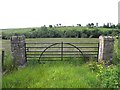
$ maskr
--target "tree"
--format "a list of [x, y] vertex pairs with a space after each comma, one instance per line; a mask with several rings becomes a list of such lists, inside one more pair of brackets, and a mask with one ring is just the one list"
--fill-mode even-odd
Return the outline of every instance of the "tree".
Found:
[[50, 25], [48, 26], [51, 28], [54, 26]]
[[94, 23], [91, 23], [91, 27], [94, 27]]
[[118, 23], [117, 26], [118, 29], [120, 29], [120, 23]]
[[60, 24], [56, 24], [57, 28], [59, 25]]
[[91, 24], [89, 23], [88, 22], [87, 27], [91, 27]]
[[98, 23], [96, 23], [96, 27], [98, 27]]
[[104, 22], [103, 27], [104, 28], [108, 27], [106, 26]]
[[113, 23], [109, 23], [109, 27], [111, 28], [112, 24]]
[[110, 28], [116, 28], [115, 24], [114, 24], [110, 26], [112, 27]]
[[58, 25], [61, 26], [61, 24]]
[[107, 28], [111, 27], [110, 26], [110, 23], [107, 23]]
[[35, 31], [37, 29], [34, 28], [30, 31]]
[[77, 24], [77, 26], [81, 26], [81, 24]]

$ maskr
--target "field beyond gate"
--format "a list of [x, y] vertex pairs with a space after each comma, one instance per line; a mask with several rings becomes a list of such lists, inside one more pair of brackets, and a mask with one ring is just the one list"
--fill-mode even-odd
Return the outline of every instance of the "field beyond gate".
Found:
[[[94, 41], [90, 40], [86, 41], [86, 39], [81, 39], [83, 40], [76, 38], [78, 39], [74, 38], [47, 38], [49, 39], [46, 38], [42, 39], [36, 42], [35, 41], [31, 42], [27, 41], [26, 44], [26, 58], [27, 60], [31, 60], [35, 59], [33, 60], [44, 61], [65, 61], [66, 59], [63, 59], [65, 58], [69, 58], [71, 59], [76, 58], [85, 58], [83, 59], [90, 58], [98, 58], [98, 54], [99, 44], [97, 40], [92, 40]], [[70, 60], [68, 59], [66, 60]]]

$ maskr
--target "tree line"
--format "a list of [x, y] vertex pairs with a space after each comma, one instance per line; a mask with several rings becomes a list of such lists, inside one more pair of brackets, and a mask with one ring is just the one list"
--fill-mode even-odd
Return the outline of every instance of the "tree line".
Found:
[[118, 35], [116, 34], [120, 33], [120, 30], [118, 29], [109, 29], [104, 31], [104, 30], [101, 29], [103, 28], [94, 28], [90, 30], [91, 29], [84, 29], [80, 30], [75, 28], [76, 29], [68, 30], [64, 29], [66, 30], [56, 30], [56, 28], [52, 28], [52, 29], [48, 27], [44, 26], [43, 26], [39, 28], [31, 28], [31, 30], [27, 32], [20, 33], [16, 33], [12, 32], [13, 33], [8, 33], [2, 32], [2, 39], [10, 39], [12, 35], [25, 35], [26, 38], [97, 38], [101, 35]]
[[[93, 24], [95, 23], [89, 23], [85, 26], [91, 28], [95, 27], [108, 28], [116, 28], [120, 29], [120, 24], [114, 25], [116, 24], [110, 23], [105, 24], [104, 22], [103, 26], [99, 26], [99, 23]], [[55, 25], [49, 25], [50, 28], [55, 27], [66, 27], [61, 24], [57, 24]], [[78, 24], [76, 25], [81, 27], [83, 25], [80, 24]]]

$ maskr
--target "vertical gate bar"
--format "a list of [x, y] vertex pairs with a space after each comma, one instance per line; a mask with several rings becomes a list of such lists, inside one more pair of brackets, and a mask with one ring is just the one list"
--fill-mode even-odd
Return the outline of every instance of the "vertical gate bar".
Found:
[[27, 63], [27, 56], [26, 53], [27, 55], [26, 51], [27, 53], [26, 48], [26, 42], [25, 45], [25, 59]]
[[97, 57], [97, 61], [98, 63], [99, 53], [99, 41], [98, 44], [98, 50]]
[[63, 42], [61, 42], [61, 60], [63, 60]]

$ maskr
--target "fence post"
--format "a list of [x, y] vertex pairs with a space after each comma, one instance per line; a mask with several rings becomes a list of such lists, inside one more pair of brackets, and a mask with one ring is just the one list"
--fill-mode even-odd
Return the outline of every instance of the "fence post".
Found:
[[25, 51], [26, 53], [25, 48], [25, 36], [23, 35], [21, 36], [12, 36], [11, 41], [11, 49], [13, 61], [13, 66], [15, 67], [24, 66], [26, 62]]
[[99, 55], [98, 60], [104, 60], [107, 61], [105, 60], [111, 61], [113, 57], [114, 44], [114, 40], [112, 36], [100, 36], [99, 39]]

